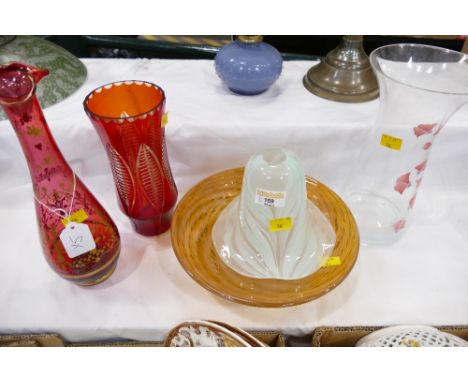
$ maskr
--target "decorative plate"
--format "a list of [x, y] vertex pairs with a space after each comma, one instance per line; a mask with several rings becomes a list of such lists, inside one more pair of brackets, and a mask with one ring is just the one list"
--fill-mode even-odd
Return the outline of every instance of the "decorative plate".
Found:
[[171, 232], [173, 249], [179, 261], [188, 274], [203, 287], [218, 295], [231, 301], [253, 306], [270, 307], [283, 307], [301, 304], [317, 298], [330, 291], [342, 282], [354, 266], [359, 248], [359, 236], [355, 221], [350, 211], [338, 195], [316, 180], [306, 177], [308, 199], [320, 209], [329, 220], [335, 231], [336, 241], [334, 249], [327, 263], [317, 271], [306, 277], [292, 280], [251, 278], [237, 273], [225, 264], [219, 256], [212, 242], [212, 228], [223, 209], [240, 193], [243, 175], [243, 167], [224, 171], [208, 177], [189, 190], [179, 203], [173, 217]]
[[210, 320], [208, 320], [208, 322], [213, 323], [219, 325], [236, 334], [242, 337], [250, 346], [255, 347], [269, 347], [254, 336], [240, 328], [232, 326], [228, 324], [221, 322]]
[[229, 330], [225, 327], [213, 322], [205, 321], [187, 321], [178, 325], [170, 331], [166, 338], [164, 346], [169, 347], [249, 347], [251, 346], [247, 340], [242, 336]]
[[468, 342], [460, 338], [449, 333], [443, 332], [431, 326], [421, 326], [412, 325], [408, 326], [393, 326], [378, 330], [360, 339], [355, 346], [364, 347], [453, 347], [468, 346]]

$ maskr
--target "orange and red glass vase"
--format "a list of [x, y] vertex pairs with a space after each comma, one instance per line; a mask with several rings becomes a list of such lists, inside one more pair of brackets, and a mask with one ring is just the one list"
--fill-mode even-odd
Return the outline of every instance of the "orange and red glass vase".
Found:
[[84, 107], [87, 114], [99, 135], [108, 155], [122, 211], [130, 218], [137, 232], [146, 236], [156, 235], [164, 232], [170, 228], [172, 212], [177, 200], [177, 189], [170, 169], [165, 140], [165, 126], [167, 119], [165, 112], [165, 95], [162, 89], [151, 83], [140, 81], [121, 81], [102, 86], [91, 92], [84, 101]]

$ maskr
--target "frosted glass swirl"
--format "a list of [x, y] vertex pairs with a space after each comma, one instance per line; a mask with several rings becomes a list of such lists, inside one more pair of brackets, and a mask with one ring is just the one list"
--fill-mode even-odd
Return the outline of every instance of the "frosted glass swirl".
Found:
[[304, 171], [297, 157], [292, 153], [283, 149], [270, 149], [252, 156], [245, 169], [241, 195], [224, 209], [213, 228], [212, 238], [219, 255], [226, 264], [239, 273], [255, 278], [295, 279], [304, 277], [316, 271], [332, 251], [335, 241], [335, 234], [333, 228], [327, 219], [313, 203], [307, 200], [307, 195]]

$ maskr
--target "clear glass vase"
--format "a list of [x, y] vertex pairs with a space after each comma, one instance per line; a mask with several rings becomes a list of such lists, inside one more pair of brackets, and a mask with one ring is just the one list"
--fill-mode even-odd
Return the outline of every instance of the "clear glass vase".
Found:
[[430, 153], [435, 139], [449, 118], [459, 109], [468, 102], [468, 57], [461, 53], [437, 47], [414, 44], [399, 44], [381, 47], [370, 54], [371, 64], [377, 75], [380, 89], [380, 109], [375, 123], [362, 150], [359, 158], [345, 184], [343, 196], [355, 216], [360, 230], [361, 240], [364, 244], [387, 244], [396, 240], [407, 228], [411, 212], [427, 166]]

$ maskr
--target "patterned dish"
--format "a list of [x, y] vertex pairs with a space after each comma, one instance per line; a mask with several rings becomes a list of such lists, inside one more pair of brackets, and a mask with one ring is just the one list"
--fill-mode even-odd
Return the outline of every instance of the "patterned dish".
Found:
[[166, 338], [164, 346], [169, 347], [251, 347], [248, 341], [242, 335], [233, 332], [217, 323], [206, 321], [196, 321], [195, 320], [181, 323], [171, 330]]
[[364, 347], [453, 347], [468, 346], [468, 342], [458, 337], [448, 333], [439, 331], [438, 329], [428, 326], [394, 326], [378, 330], [360, 339], [355, 346]]
[[228, 330], [239, 335], [245, 340], [249, 343], [250, 346], [255, 347], [268, 347], [268, 346], [249, 333], [237, 327], [235, 327], [225, 323], [211, 320], [208, 321], [210, 322], [224, 327]]

